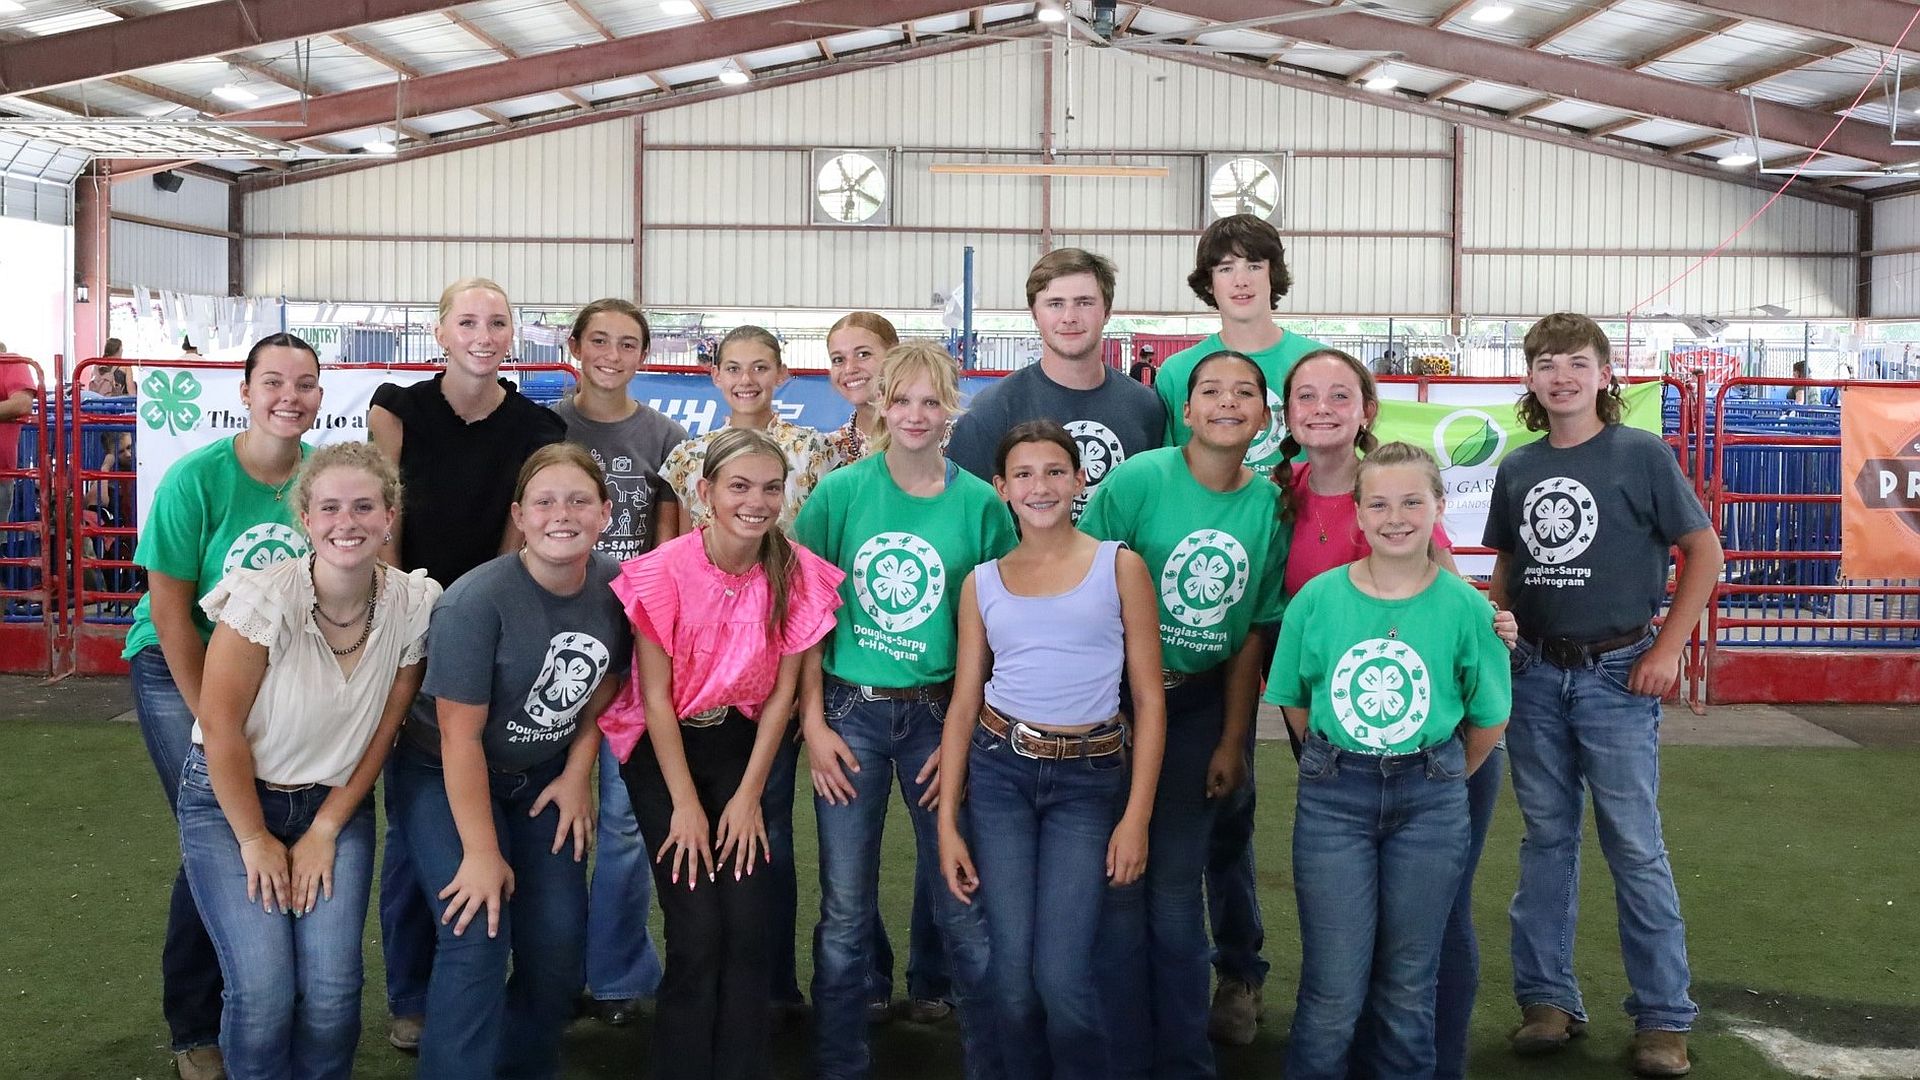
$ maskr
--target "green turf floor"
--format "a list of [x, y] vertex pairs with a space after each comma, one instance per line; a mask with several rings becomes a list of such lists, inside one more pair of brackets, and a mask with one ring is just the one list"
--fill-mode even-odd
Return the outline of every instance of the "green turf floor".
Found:
[[[1754, 1080], [1787, 1076], [1725, 1030], [1730, 1016], [1762, 1020], [1823, 1041], [1862, 1045], [1920, 1045], [1920, 751], [1674, 748], [1664, 757], [1667, 834], [1690, 928], [1696, 995], [1706, 1009], [1694, 1041], [1697, 1078]], [[171, 1077], [159, 1007], [158, 950], [177, 849], [171, 822], [136, 729], [129, 724], [0, 722], [0, 752], [10, 769], [0, 822], [0, 1079]], [[1594, 1020], [1590, 1038], [1559, 1058], [1523, 1064], [1504, 1052], [1504, 1034], [1512, 1022], [1504, 908], [1515, 878], [1518, 815], [1508, 795], [1501, 806], [1477, 883], [1485, 967], [1471, 1060], [1473, 1076], [1571, 1079], [1623, 1076], [1628, 1025], [1616, 1006], [1626, 991], [1615, 942], [1610, 886], [1593, 839], [1582, 894], [1580, 971]], [[1261, 1037], [1253, 1046], [1221, 1053], [1221, 1077], [1279, 1078], [1298, 954], [1287, 855], [1292, 786], [1285, 747], [1264, 746], [1258, 762], [1263, 782], [1258, 848], [1273, 973]], [[933, 1080], [960, 1075], [953, 1024], [924, 1028], [898, 1021], [876, 1034], [876, 1077]], [[643, 1076], [648, 1042], [645, 1022], [620, 1031], [581, 1021], [568, 1035], [569, 1077]], [[413, 1062], [385, 1046], [379, 952], [369, 920], [366, 1027], [357, 1076], [410, 1077]], [[904, 945], [911, 867], [907, 832], [897, 806], [887, 838], [883, 899], [898, 948]], [[816, 904], [809, 800], [797, 812], [803, 939]], [[777, 1038], [776, 1076], [808, 1077], [806, 1033], [803, 1027]]]

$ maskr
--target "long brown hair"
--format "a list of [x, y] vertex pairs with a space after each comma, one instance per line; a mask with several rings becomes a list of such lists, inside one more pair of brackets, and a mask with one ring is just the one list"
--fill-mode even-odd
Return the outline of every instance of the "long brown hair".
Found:
[[[797, 560], [790, 542], [781, 528], [775, 524], [762, 537], [756, 559], [768, 581], [772, 603], [768, 628], [769, 638], [777, 640], [786, 618], [792, 570]], [[734, 459], [751, 454], [766, 455], [779, 463], [783, 482], [791, 467], [780, 445], [762, 431], [727, 426], [708, 441], [701, 474], [712, 485], [721, 468]]]
[[[1290, 405], [1295, 376], [1304, 364], [1314, 359], [1333, 359], [1345, 363], [1358, 380], [1363, 400], [1363, 419], [1355, 438], [1355, 451], [1363, 457], [1376, 449], [1377, 439], [1364, 418], [1365, 411], [1373, 411], [1376, 416], [1379, 402], [1377, 385], [1371, 372], [1366, 365], [1350, 354], [1336, 348], [1320, 348], [1301, 356], [1290, 368], [1283, 382], [1281, 401], [1283, 424]], [[1280, 446], [1284, 462], [1273, 469], [1272, 477], [1285, 493], [1280, 508], [1281, 521], [1294, 522], [1305, 510], [1306, 495], [1303, 469], [1295, 468], [1292, 462], [1302, 449], [1292, 431], [1291, 424], [1286, 424], [1287, 432]]]

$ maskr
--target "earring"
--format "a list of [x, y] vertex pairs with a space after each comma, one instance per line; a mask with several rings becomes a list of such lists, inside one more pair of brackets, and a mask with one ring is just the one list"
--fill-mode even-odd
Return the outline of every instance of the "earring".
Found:
[[389, 530], [385, 535], [384, 543], [390, 546], [393, 542], [393, 535]]

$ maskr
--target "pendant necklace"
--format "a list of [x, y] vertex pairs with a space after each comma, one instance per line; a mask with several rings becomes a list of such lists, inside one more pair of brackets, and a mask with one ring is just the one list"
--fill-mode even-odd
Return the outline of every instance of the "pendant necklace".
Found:
[[[297, 466], [289, 476], [277, 486], [261, 481], [263, 485], [272, 489], [276, 503], [282, 502], [286, 493], [292, 484], [298, 472]], [[235, 439], [236, 455], [240, 440], [248, 436], [251, 432], [243, 432]]]

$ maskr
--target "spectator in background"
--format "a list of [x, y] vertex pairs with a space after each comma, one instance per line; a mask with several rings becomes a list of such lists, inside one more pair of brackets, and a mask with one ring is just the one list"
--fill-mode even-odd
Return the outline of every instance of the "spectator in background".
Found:
[[[28, 515], [15, 506], [15, 481], [7, 473], [20, 467], [20, 446], [27, 433], [25, 425], [32, 412], [37, 395], [34, 362], [20, 358], [0, 362], [0, 501], [0, 509], [10, 521], [37, 518], [37, 513]], [[5, 344], [0, 342], [0, 354], [8, 353]], [[36, 461], [30, 456], [27, 465], [32, 468]]]
[[1132, 366], [1129, 372], [1130, 377], [1146, 386], [1153, 386], [1157, 372], [1154, 348], [1150, 345], [1142, 345], [1138, 352], [1136, 361]]
[[202, 355], [198, 347], [193, 344], [189, 337], [183, 336], [181, 343], [182, 354], [182, 358], [200, 358]]
[[[1788, 389], [1787, 400], [1795, 404], [1810, 404], [1816, 401], [1817, 387], [1793, 386]], [[1791, 371], [1791, 378], [1798, 380], [1811, 379], [1809, 362], [1803, 359], [1794, 362]]]

